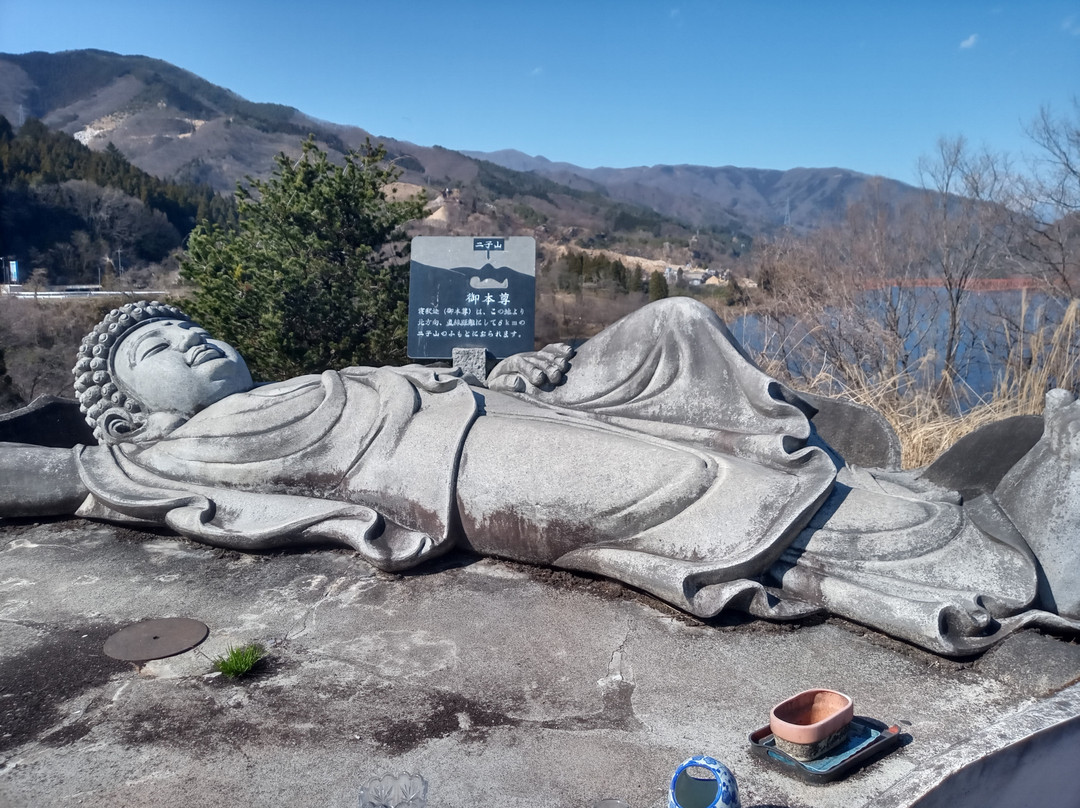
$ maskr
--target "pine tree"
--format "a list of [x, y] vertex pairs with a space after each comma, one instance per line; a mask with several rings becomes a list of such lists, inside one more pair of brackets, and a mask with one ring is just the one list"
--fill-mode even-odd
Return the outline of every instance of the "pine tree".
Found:
[[200, 224], [191, 235], [181, 273], [196, 286], [195, 295], [185, 306], [211, 333], [239, 348], [258, 378], [277, 379], [348, 365], [396, 363], [404, 360], [407, 337], [408, 268], [396, 247], [401, 225], [422, 215], [426, 201], [422, 197], [400, 201], [389, 201], [384, 190], [400, 173], [385, 163], [385, 149], [367, 144], [362, 150], [346, 153], [344, 165], [338, 167], [309, 137], [298, 160], [279, 153], [273, 175], [266, 181], [250, 180], [250, 188], [238, 188], [238, 225], [229, 229]]
[[653, 271], [650, 276], [648, 289], [650, 302], [666, 298], [670, 295], [667, 281], [664, 275], [658, 271]]

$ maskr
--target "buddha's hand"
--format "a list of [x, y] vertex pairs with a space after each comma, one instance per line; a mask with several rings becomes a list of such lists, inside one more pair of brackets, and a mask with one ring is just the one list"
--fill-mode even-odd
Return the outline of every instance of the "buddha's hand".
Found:
[[521, 353], [508, 357], [496, 365], [488, 376], [487, 385], [488, 389], [511, 392], [549, 391], [561, 383], [569, 370], [574, 350], [568, 343], [555, 343], [544, 347], [541, 351]]

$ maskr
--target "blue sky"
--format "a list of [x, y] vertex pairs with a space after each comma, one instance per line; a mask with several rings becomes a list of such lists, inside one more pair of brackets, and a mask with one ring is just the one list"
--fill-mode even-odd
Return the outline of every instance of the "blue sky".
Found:
[[501, 0], [497, 2], [330, 2], [102, 0], [0, 0], [0, 52], [94, 48], [162, 58], [255, 101], [285, 103], [321, 119], [363, 127], [377, 135], [457, 149], [515, 149], [589, 167], [688, 163], [774, 168], [839, 166], [914, 182], [917, 158], [932, 151], [938, 137], [962, 134], [973, 143], [1017, 155], [1030, 150], [1022, 129], [1044, 103], [1065, 114], [1080, 91], [1080, 0], [1008, 2], [809, 2], [621, 2]]

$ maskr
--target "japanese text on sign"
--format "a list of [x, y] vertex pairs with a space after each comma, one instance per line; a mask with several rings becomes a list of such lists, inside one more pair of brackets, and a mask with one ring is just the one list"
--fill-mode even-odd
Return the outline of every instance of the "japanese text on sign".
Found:
[[413, 358], [424, 359], [450, 358], [456, 348], [484, 348], [497, 359], [533, 349], [535, 310], [535, 240], [531, 237], [419, 236], [413, 239], [410, 270], [408, 355]]
[[505, 251], [505, 240], [501, 238], [473, 238], [473, 251], [486, 251], [488, 259], [492, 251]]
[[510, 306], [510, 293], [484, 294], [469, 292], [464, 295], [465, 306], [420, 306], [415, 309], [415, 334], [417, 338], [502, 339], [516, 339], [525, 335], [525, 330], [529, 323], [526, 308]]

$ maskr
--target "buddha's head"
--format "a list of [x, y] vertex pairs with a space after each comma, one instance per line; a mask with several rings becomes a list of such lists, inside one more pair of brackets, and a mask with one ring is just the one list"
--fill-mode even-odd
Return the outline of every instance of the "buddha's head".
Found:
[[73, 374], [81, 409], [100, 443], [113, 443], [159, 437], [208, 406], [232, 394], [252, 389], [252, 380], [243, 358], [229, 344], [213, 339], [177, 307], [156, 302], [137, 301], [113, 310], [82, 341]]

